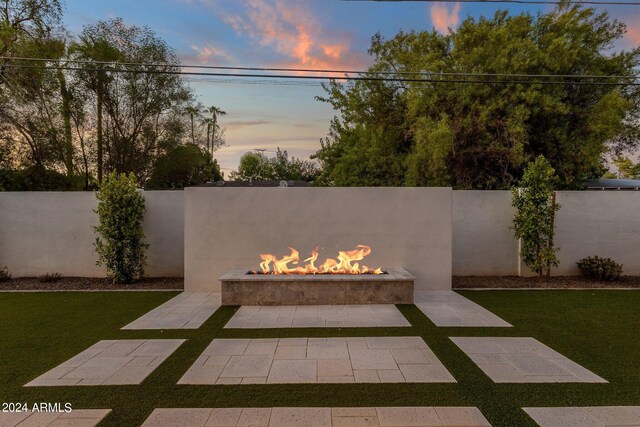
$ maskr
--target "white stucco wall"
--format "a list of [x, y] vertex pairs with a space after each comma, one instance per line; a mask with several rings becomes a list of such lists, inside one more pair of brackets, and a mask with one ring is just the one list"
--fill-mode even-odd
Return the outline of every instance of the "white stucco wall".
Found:
[[563, 191], [557, 193], [557, 202], [562, 206], [556, 217], [556, 244], [560, 249], [559, 254], [560, 266], [552, 272], [558, 275], [572, 275], [579, 274], [576, 264], [577, 261], [588, 256], [610, 257], [623, 264], [624, 274], [640, 275], [640, 191]]
[[473, 275], [517, 275], [518, 256], [517, 249], [517, 241], [509, 227], [512, 223], [514, 210], [511, 206], [511, 191], [453, 191], [453, 274], [462, 276]]
[[287, 247], [292, 246], [306, 256], [317, 244], [321, 249], [321, 257], [337, 257], [337, 249], [352, 249], [358, 244], [371, 245], [373, 253], [364, 260], [367, 266], [399, 266], [405, 268], [416, 277], [416, 289], [449, 289], [451, 285], [452, 224], [451, 219], [451, 188], [292, 188], [189, 188], [185, 190], [185, 290], [220, 290], [219, 277], [230, 270], [243, 267], [258, 267], [260, 253], [271, 253], [281, 256], [289, 253]]
[[[640, 275], [640, 191], [558, 191], [557, 202], [562, 206], [556, 217], [556, 246], [560, 248], [558, 255], [560, 266], [552, 270], [553, 275], [578, 275], [577, 261], [588, 256], [610, 257], [624, 265], [624, 274]], [[508, 229], [512, 222], [511, 192], [507, 191], [453, 191], [453, 275], [518, 275], [517, 240], [513, 238], [513, 232]], [[533, 274], [522, 262], [520, 274], [528, 276]]]
[[[68, 276], [104, 277], [104, 270], [95, 264], [97, 258], [93, 245], [95, 235], [92, 228], [97, 222], [97, 216], [93, 211], [98, 203], [92, 192], [0, 192], [0, 265], [6, 265], [13, 277], [37, 276], [41, 274], [55, 272]], [[183, 192], [169, 192], [151, 191], [144, 193], [147, 209], [144, 225], [146, 240], [150, 244], [146, 274], [150, 276], [183, 276]]]
[[[321, 256], [336, 257], [335, 247], [347, 248], [360, 244], [372, 245], [373, 251], [366, 264], [402, 265], [419, 277], [422, 287], [447, 287], [451, 280], [442, 280], [445, 270], [457, 275], [517, 275], [517, 243], [509, 229], [513, 213], [510, 191], [451, 191], [447, 189], [412, 188], [191, 188], [184, 191], [144, 191], [147, 209], [144, 227], [149, 248], [147, 274], [151, 276], [186, 276], [187, 286], [194, 289], [215, 287], [220, 273], [235, 267], [257, 265], [257, 253], [264, 251], [283, 255], [291, 244], [305, 254], [316, 244], [326, 247]], [[14, 277], [35, 276], [48, 272], [58, 272], [67, 276], [104, 277], [104, 271], [95, 265], [96, 256], [93, 249], [96, 199], [93, 193], [71, 192], [0, 192], [0, 265], [7, 265]], [[609, 256], [624, 264], [625, 274], [640, 274], [640, 192], [602, 191], [558, 192], [557, 200], [562, 206], [556, 220], [557, 242], [561, 264], [554, 274], [563, 275], [579, 274], [575, 262], [589, 255]]]

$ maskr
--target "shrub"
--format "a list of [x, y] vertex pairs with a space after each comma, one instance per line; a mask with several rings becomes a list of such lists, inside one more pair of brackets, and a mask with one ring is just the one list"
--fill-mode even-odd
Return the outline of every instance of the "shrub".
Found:
[[42, 283], [51, 283], [60, 281], [62, 279], [62, 275], [59, 273], [46, 273], [39, 276], [38, 277], [38, 281]]
[[528, 165], [519, 184], [520, 188], [512, 189], [513, 197], [512, 204], [516, 211], [512, 228], [515, 232], [515, 237], [522, 240], [520, 256], [528, 267], [542, 278], [545, 272], [549, 277], [551, 267], [560, 264], [556, 254], [558, 249], [553, 245], [555, 212], [561, 207], [555, 203], [553, 187], [556, 181], [555, 171], [544, 156], [540, 156]]
[[144, 242], [144, 232], [142, 226], [145, 209], [145, 202], [143, 197], [136, 189], [137, 180], [134, 174], [118, 174], [114, 172], [104, 180], [96, 196], [99, 202], [96, 212], [99, 217], [99, 225], [93, 229], [98, 233], [95, 243], [95, 247], [99, 257], [97, 264], [106, 267], [108, 277], [112, 279], [113, 283], [131, 283], [141, 277], [144, 273], [144, 266], [146, 262], [146, 256], [145, 252], [148, 247]]
[[9, 272], [7, 267], [5, 266], [1, 266], [0, 269], [0, 282], [4, 282], [9, 280], [11, 279], [11, 275]]
[[85, 187], [81, 176], [75, 176], [69, 177], [56, 171], [37, 166], [33, 166], [22, 169], [12, 170], [4, 169], [0, 169], [0, 191], [70, 191], [81, 190]]
[[610, 258], [602, 258], [598, 256], [584, 258], [576, 263], [581, 272], [584, 276], [603, 281], [613, 281], [619, 279], [622, 274], [623, 269], [623, 265], [617, 263]]

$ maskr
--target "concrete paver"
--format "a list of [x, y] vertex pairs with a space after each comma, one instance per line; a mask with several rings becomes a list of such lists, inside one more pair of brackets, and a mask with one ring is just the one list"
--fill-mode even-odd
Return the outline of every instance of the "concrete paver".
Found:
[[185, 341], [184, 339], [150, 339], [148, 340], [113, 340], [101, 341], [74, 357], [47, 372], [25, 385], [26, 387], [39, 386], [73, 386], [139, 384], [151, 373]]
[[606, 383], [607, 381], [531, 337], [452, 337], [451, 340], [477, 364], [484, 373], [497, 383], [546, 383], [550, 382], [559, 383]]
[[418, 382], [455, 382], [455, 380], [420, 337], [387, 337], [361, 338], [303, 338], [259, 339], [214, 339], [202, 354], [180, 380], [178, 384], [195, 384], [306, 383], [382, 382], [389, 383]]

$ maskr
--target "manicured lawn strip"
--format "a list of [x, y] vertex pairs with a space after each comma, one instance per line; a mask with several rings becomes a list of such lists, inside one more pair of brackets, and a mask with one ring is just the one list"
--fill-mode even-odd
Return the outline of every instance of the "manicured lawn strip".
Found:
[[[640, 291], [592, 291], [465, 291], [461, 293], [513, 324], [515, 328], [437, 328], [414, 306], [397, 306], [412, 324], [411, 328], [274, 329], [232, 330], [222, 329], [237, 307], [223, 307], [198, 330], [158, 331], [119, 331], [121, 327], [175, 295], [167, 292], [83, 293], [0, 293], [0, 401], [23, 402], [71, 402], [75, 408], [112, 408], [113, 412], [100, 424], [105, 426], [140, 425], [156, 407], [283, 406], [390, 406], [394, 405], [455, 406], [477, 406], [495, 426], [535, 426], [519, 407], [526, 406], [591, 405], [640, 405], [640, 342], [637, 338], [640, 325]], [[378, 336], [383, 335], [420, 335], [455, 377], [458, 384], [341, 384], [196, 386], [176, 385], [178, 380], [214, 338], [244, 337], [248, 338], [271, 337]], [[494, 384], [450, 341], [449, 336], [532, 336], [608, 380], [611, 384]], [[24, 384], [102, 339], [129, 339], [134, 338], [187, 338], [186, 342], [140, 385], [124, 386], [24, 388]]]

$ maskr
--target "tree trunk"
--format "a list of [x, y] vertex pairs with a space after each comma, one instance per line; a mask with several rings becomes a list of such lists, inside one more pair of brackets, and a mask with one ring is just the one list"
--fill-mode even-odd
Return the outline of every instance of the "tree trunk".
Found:
[[70, 99], [70, 95], [67, 89], [65, 76], [62, 70], [58, 70], [58, 78], [62, 102], [61, 111], [64, 124], [64, 159], [67, 175], [70, 178], [73, 174], [73, 146], [71, 122]]
[[102, 71], [98, 71], [97, 92], [97, 172], [98, 184], [102, 183], [103, 173], [103, 125], [102, 118], [103, 96], [103, 75]]
[[212, 134], [211, 147], [210, 154], [213, 159], [213, 150], [215, 142], [215, 135], [217, 122], [217, 118], [215, 113], [213, 113], [212, 118], [213, 121], [212, 126]]
[[207, 144], [206, 149], [208, 154], [209, 153], [210, 139], [211, 127], [211, 123], [207, 123]]
[[[552, 208], [550, 222], [550, 227], [549, 246], [549, 250], [553, 250], [554, 242], [553, 238], [554, 236], [555, 218], [556, 196], [556, 192], [553, 190], [551, 204]], [[547, 280], [551, 277], [551, 266], [548, 262], [546, 270], [546, 276]]]
[[194, 125], [194, 116], [192, 112], [191, 117], [191, 127], [192, 143], [195, 145]]

